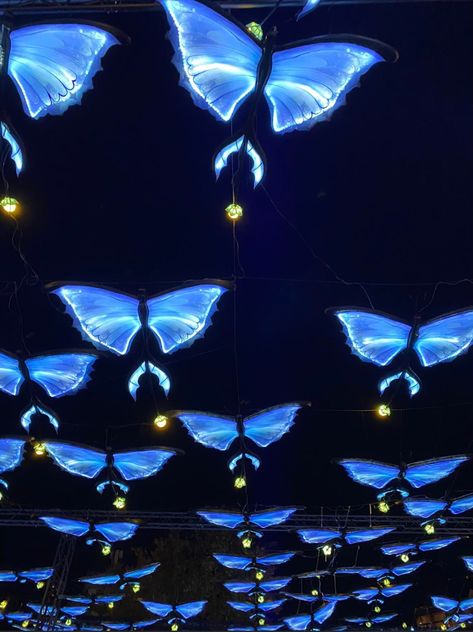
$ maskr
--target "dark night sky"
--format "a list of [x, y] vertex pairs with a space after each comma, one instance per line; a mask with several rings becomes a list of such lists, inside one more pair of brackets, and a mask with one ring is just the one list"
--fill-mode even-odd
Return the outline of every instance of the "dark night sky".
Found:
[[[352, 484], [330, 461], [335, 456], [355, 456], [389, 461], [416, 460], [471, 449], [473, 361], [467, 355], [448, 365], [420, 372], [424, 390], [410, 403], [401, 393], [393, 407], [409, 407], [382, 424], [370, 413], [342, 412], [377, 405], [376, 384], [381, 372], [351, 356], [336, 323], [323, 313], [328, 306], [368, 304], [360, 287], [334, 283], [334, 276], [312, 256], [307, 244], [347, 280], [366, 280], [375, 308], [409, 319], [431, 299], [433, 287], [418, 283], [473, 277], [471, 248], [473, 183], [473, 4], [464, 2], [323, 7], [296, 25], [291, 11], [280, 10], [275, 17], [281, 42], [328, 33], [353, 33], [377, 38], [399, 49], [399, 62], [375, 66], [330, 122], [315, 126], [311, 132], [276, 137], [270, 132], [268, 112], [262, 107], [259, 134], [270, 164], [265, 185], [287, 220], [276, 213], [263, 190], [252, 191], [248, 178], [239, 196], [246, 212], [237, 229], [244, 278], [237, 283], [237, 341], [242, 409], [251, 412], [283, 401], [309, 400], [313, 406], [301, 415], [289, 435], [263, 453], [263, 464], [250, 490], [255, 504], [303, 504], [310, 513], [329, 507], [365, 504], [375, 499], [369, 490]], [[232, 230], [222, 211], [231, 198], [228, 173], [215, 185], [210, 158], [230, 131], [193, 105], [189, 94], [179, 87], [162, 14], [105, 16], [102, 20], [130, 34], [132, 45], [112, 49], [84, 102], [61, 116], [35, 122], [25, 118], [13, 90], [8, 96], [9, 113], [27, 148], [28, 169], [18, 182], [10, 178], [11, 190], [23, 203], [24, 252], [42, 280], [97, 281], [132, 292], [144, 287], [155, 293], [190, 279], [232, 277]], [[136, 484], [129, 497], [129, 509], [188, 511], [204, 506], [233, 506], [238, 501], [225, 466], [227, 456], [194, 444], [177, 422], [159, 435], [148, 427], [123, 429], [118, 425], [150, 422], [155, 411], [145, 388], [135, 405], [126, 390], [126, 378], [141, 357], [137, 351], [123, 358], [103, 357], [86, 392], [53, 403], [63, 423], [59, 437], [104, 447], [107, 426], [114, 446], [122, 448], [152, 444], [175, 446], [186, 451], [154, 479]], [[161, 361], [175, 382], [168, 402], [160, 400], [160, 409], [188, 408], [233, 413], [236, 405], [233, 353], [233, 297], [226, 295], [204, 340]], [[49, 464], [27, 457], [23, 468], [11, 475], [10, 503], [28, 507], [108, 508], [86, 480], [72, 478]], [[19, 295], [27, 344], [31, 352], [86, 346], [56, 301], [48, 299], [41, 285], [25, 285]], [[53, 559], [56, 533], [4, 530], [0, 550], [1, 566], [47, 565]], [[426, 318], [473, 304], [471, 284], [440, 287], [422, 316]], [[20, 348], [18, 314], [8, 292], [0, 296], [0, 347], [13, 351]], [[11, 247], [12, 223], [0, 221], [0, 280], [19, 280], [24, 273]], [[463, 586], [462, 565], [452, 560], [444, 577], [436, 564], [428, 579], [438, 592], [455, 594]], [[24, 402], [0, 394], [4, 434], [19, 434], [18, 416]], [[93, 557], [80, 542], [73, 573], [106, 570], [107, 561]], [[456, 493], [472, 487], [468, 465], [458, 477], [449, 479], [448, 490]], [[464, 543], [441, 562], [472, 549]], [[239, 13], [244, 22], [263, 16]], [[444, 492], [442, 485], [428, 489], [435, 496]], [[425, 600], [424, 588], [418, 587], [416, 600]], [[306, 243], [289, 225], [295, 225]]]

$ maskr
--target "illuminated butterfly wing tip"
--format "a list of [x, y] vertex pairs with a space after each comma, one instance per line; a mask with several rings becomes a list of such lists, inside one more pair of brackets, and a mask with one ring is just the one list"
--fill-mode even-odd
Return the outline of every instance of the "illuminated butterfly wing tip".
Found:
[[43, 406], [34, 404], [21, 414], [20, 418], [20, 422], [22, 426], [28, 433], [31, 425], [33, 415], [38, 414], [38, 413], [46, 416], [49, 422], [53, 427], [57, 433], [59, 429], [59, 420], [55, 413], [54, 413], [49, 409], [47, 409]]
[[251, 160], [252, 164], [251, 170], [254, 177], [254, 188], [260, 183], [263, 178], [265, 171], [265, 161], [263, 152], [257, 140], [251, 139], [244, 135], [238, 137], [234, 137], [217, 152], [214, 158], [214, 168], [217, 180], [223, 168], [228, 165], [228, 161], [231, 155], [238, 152], [245, 151], [248, 156]]
[[128, 381], [128, 389], [132, 397], [136, 402], [136, 395], [137, 391], [140, 386], [139, 380], [141, 376], [148, 372], [155, 376], [158, 380], [160, 386], [163, 390], [166, 396], [168, 395], [171, 387], [171, 382], [169, 376], [160, 368], [150, 362], [145, 361], [132, 373]]
[[315, 9], [319, 5], [320, 1], [321, 0], [307, 0], [304, 5], [300, 12], [297, 14], [296, 19], [299, 20], [307, 15]]
[[417, 394], [420, 390], [421, 385], [419, 379], [413, 372], [409, 371], [402, 371], [385, 377], [380, 380], [378, 384], [378, 389], [381, 396], [387, 388], [389, 388], [392, 383], [400, 379], [404, 380], [407, 384], [408, 389], [410, 397], [412, 397]]
[[24, 159], [22, 146], [20, 140], [10, 127], [3, 121], [0, 124], [0, 129], [1, 137], [8, 143], [10, 151], [10, 157], [14, 164], [17, 176], [21, 174], [24, 164]]
[[261, 460], [255, 455], [251, 453], [248, 452], [244, 453], [240, 453], [236, 455], [229, 460], [228, 465], [229, 470], [233, 473], [235, 470], [238, 464], [241, 460], [247, 458], [253, 466], [255, 470], [258, 470], [261, 464]]

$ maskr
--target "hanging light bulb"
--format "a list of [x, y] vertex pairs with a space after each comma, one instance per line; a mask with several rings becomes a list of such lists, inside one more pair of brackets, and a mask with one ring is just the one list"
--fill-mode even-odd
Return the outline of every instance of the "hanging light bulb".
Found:
[[403, 563], [405, 563], [409, 562], [410, 558], [408, 554], [406, 553], [402, 553], [404, 554], [401, 554], [400, 558]]
[[137, 593], [139, 592], [141, 587], [140, 584], [141, 583], [135, 583], [133, 584], [132, 585], [132, 589], [133, 593]]
[[319, 595], [319, 591], [315, 588], [311, 590], [311, 595], [313, 596], [317, 596]]
[[322, 548], [322, 552], [323, 554], [326, 558], [332, 555], [333, 551], [333, 549], [332, 545], [328, 544], [325, 544]]
[[261, 604], [265, 602], [265, 597], [262, 593], [258, 594], [256, 600], [258, 604]]
[[5, 610], [8, 604], [8, 600], [4, 599], [5, 600], [0, 601], [0, 610]]
[[0, 502], [3, 498], [4, 497], [2, 492], [0, 490]]
[[390, 507], [388, 503], [385, 501], [380, 501], [377, 506], [379, 511], [382, 513], [387, 513], [390, 511]]
[[11, 197], [5, 196], [7, 197], [3, 197], [0, 201], [0, 205], [5, 212], [11, 214], [15, 213], [19, 208], [19, 204], [18, 200], [12, 197]]
[[374, 606], [374, 612], [376, 613], [380, 613], [381, 611], [381, 607], [379, 605], [375, 605], [377, 606]]
[[463, 622], [460, 624], [460, 628], [464, 629], [466, 628], [466, 624], [467, 623]]
[[163, 429], [167, 427], [169, 421], [168, 417], [162, 414], [158, 414], [155, 418], [153, 422], [154, 426], [159, 429]]
[[102, 555], [106, 556], [110, 555], [111, 551], [111, 545], [107, 544], [103, 544], [101, 549]]
[[440, 629], [443, 631], [447, 630], [447, 625], [444, 623], [443, 622], [440, 626]]
[[29, 625], [29, 620], [25, 620], [21, 623], [21, 627], [23, 628], [27, 628]]
[[69, 618], [66, 618], [64, 622], [67, 627], [68, 625], [68, 627], [72, 625], [72, 619], [68, 617]]
[[225, 208], [225, 212], [227, 216], [227, 218], [234, 222], [238, 221], [243, 215], [243, 209], [239, 204], [235, 203], [231, 203]]
[[366, 628], [370, 628], [372, 627], [372, 623], [370, 621], [366, 621], [365, 624]]
[[258, 625], [263, 626], [265, 623], [265, 619], [261, 617], [258, 620]]
[[39, 590], [41, 590], [44, 586], [45, 585], [44, 581], [38, 581], [36, 584], [36, 588]]
[[171, 631], [173, 632], [177, 632], [179, 630], [179, 626], [177, 622], [175, 622], [171, 624]]
[[263, 29], [261, 25], [256, 22], [251, 22], [247, 24], [246, 25], [246, 29], [257, 39], [261, 41], [263, 38]]
[[246, 535], [242, 538], [241, 542], [244, 549], [248, 549], [252, 547], [253, 541], [250, 535]]
[[235, 478], [234, 483], [234, 487], [237, 489], [241, 489], [245, 487], [246, 487], [246, 480], [244, 476], [239, 476]]
[[391, 581], [388, 577], [384, 577], [386, 578], [383, 578], [382, 583], [385, 587], [390, 587], [391, 585]]
[[117, 496], [114, 501], [113, 504], [113, 505], [116, 509], [121, 510], [125, 509], [126, 505], [126, 501], [125, 497], [121, 496]]
[[46, 447], [44, 443], [39, 442], [35, 442], [33, 445], [33, 449], [36, 456], [44, 456], [46, 453]]
[[114, 607], [114, 602], [108, 602], [107, 606], [109, 609], [113, 609]]
[[403, 622], [401, 626], [403, 629], [407, 629], [408, 628], [408, 624], [405, 622]]
[[256, 580], [260, 581], [261, 580], [264, 578], [264, 572], [260, 570], [257, 570], [255, 574], [255, 576]]
[[428, 523], [424, 525], [424, 529], [427, 534], [430, 535], [434, 534], [435, 532], [435, 525], [432, 523]]
[[391, 411], [390, 407], [386, 404], [381, 404], [377, 407], [376, 411], [378, 416], [382, 418], [386, 418], [390, 416], [391, 415]]

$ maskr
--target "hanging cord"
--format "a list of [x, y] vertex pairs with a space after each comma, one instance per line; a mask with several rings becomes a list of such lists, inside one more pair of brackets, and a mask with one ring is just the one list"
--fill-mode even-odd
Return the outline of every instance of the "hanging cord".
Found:
[[296, 234], [316, 261], [328, 270], [333, 277], [340, 283], [347, 286], [357, 286], [362, 290], [371, 308], [374, 309], [373, 303], [365, 286], [361, 282], [355, 281], [348, 281], [345, 279], [329, 264], [316, 253], [305, 237], [298, 228], [282, 211], [264, 185], [264, 183], [261, 183], [261, 188], [265, 193], [271, 205], [276, 212]]
[[277, 0], [277, 1], [274, 7], [272, 8], [261, 22], [260, 25], [263, 26], [275, 13], [279, 8], [282, 2], [282, 0]]

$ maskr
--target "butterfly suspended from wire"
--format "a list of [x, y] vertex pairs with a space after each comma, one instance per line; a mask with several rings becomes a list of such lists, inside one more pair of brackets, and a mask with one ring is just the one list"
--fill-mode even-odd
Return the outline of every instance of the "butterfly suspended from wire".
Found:
[[360, 617], [344, 618], [347, 622], [359, 625], [363, 625], [366, 627], [371, 627], [374, 625], [385, 623], [397, 617], [399, 615], [396, 613], [387, 613], [373, 616], [365, 617]]
[[[461, 614], [469, 611], [473, 609], [473, 598], [469, 598], [462, 600], [457, 600], [442, 596], [431, 596], [432, 605], [437, 608], [448, 614], [446, 622]], [[473, 615], [473, 613], [469, 614]]]
[[258, 625], [256, 622], [254, 625], [250, 626], [232, 625], [227, 628], [228, 632], [274, 632], [282, 628], [284, 624], [268, 624]]
[[327, 310], [336, 316], [342, 325], [349, 346], [353, 354], [363, 360], [382, 367], [389, 365], [396, 357], [402, 355], [399, 370], [382, 379], [377, 386], [381, 395], [394, 381], [404, 380], [412, 397], [420, 391], [420, 380], [410, 367], [410, 359], [416, 355], [422, 367], [429, 367], [453, 360], [460, 355], [468, 351], [473, 340], [473, 308], [468, 308], [450, 313], [427, 321], [422, 325], [417, 319], [413, 325], [386, 314], [372, 310], [364, 309], [340, 308]]
[[227, 601], [226, 603], [235, 610], [248, 614], [250, 619], [254, 619], [258, 617], [264, 618], [265, 613], [272, 611], [282, 606], [286, 601], [286, 599], [280, 599], [272, 601], [265, 601], [262, 603], [245, 602], [235, 601]]
[[375, 566], [371, 567], [340, 567], [335, 570], [336, 575], [358, 575], [363, 578], [368, 579], [374, 579], [381, 583], [386, 582], [385, 586], [390, 587], [390, 582], [399, 578], [417, 571], [420, 568], [427, 562], [423, 560], [415, 562], [397, 565], [393, 564], [388, 567], [379, 567]]
[[410, 463], [406, 465], [397, 466], [364, 459], [338, 459], [334, 461], [343, 467], [351, 479], [360, 484], [382, 490], [377, 496], [378, 500], [382, 500], [400, 496], [406, 498], [409, 494], [409, 487], [417, 489], [444, 479], [452, 473], [462, 464], [469, 460], [468, 455], [455, 455]]
[[[32, 617], [32, 613], [30, 612], [17, 611], [13, 611], [8, 613], [0, 612], [0, 621], [7, 621], [11, 626], [13, 622], [14, 623], [22, 623], [29, 622]], [[24, 625], [19, 628], [24, 630], [28, 625]]]
[[118, 595], [105, 595], [100, 594], [88, 596], [78, 595], [70, 595], [64, 594], [60, 596], [61, 601], [70, 602], [89, 606], [100, 605], [105, 605], [112, 609], [114, 604], [120, 601], [124, 598], [124, 594]]
[[391, 543], [380, 547], [381, 552], [386, 555], [400, 557], [402, 562], [407, 562], [412, 555], [416, 555], [420, 552], [427, 552], [440, 550], [449, 546], [457, 541], [461, 540], [461, 536], [451, 536], [449, 537], [435, 538], [422, 541], [417, 543], [407, 542]]
[[240, 464], [240, 477], [244, 478], [245, 466], [244, 460], [248, 460], [257, 470], [260, 465], [260, 458], [246, 449], [246, 439], [250, 440], [263, 449], [277, 441], [288, 432], [293, 425], [296, 416], [304, 403], [289, 403], [270, 407], [248, 417], [236, 416], [226, 416], [194, 411], [175, 411], [171, 413], [180, 420], [194, 440], [205, 446], [222, 451], [228, 450], [235, 440], [239, 440], [238, 452], [229, 459], [228, 467], [233, 473]]
[[381, 528], [369, 528], [361, 530], [335, 529], [308, 529], [296, 530], [302, 541], [308, 544], [315, 544], [320, 545], [321, 549], [324, 545], [329, 545], [330, 551], [325, 548], [326, 556], [330, 555], [333, 549], [341, 547], [345, 544], [349, 545], [366, 543], [378, 539], [391, 532], [395, 531], [395, 527], [385, 527]]
[[106, 621], [102, 621], [102, 625], [105, 630], [128, 631], [140, 630], [148, 627], [157, 623], [160, 619], [152, 619], [148, 620], [143, 620], [132, 622]]
[[219, 563], [227, 568], [237, 570], [252, 571], [256, 571], [263, 574], [269, 567], [286, 563], [296, 555], [296, 551], [286, 551], [286, 552], [267, 554], [259, 556], [241, 556], [226, 554], [213, 554], [213, 556]]
[[463, 561], [466, 567], [469, 571], [473, 573], [473, 556], [465, 556], [461, 558]]
[[160, 565], [157, 561], [144, 566], [121, 573], [116, 572], [110, 574], [91, 576], [82, 577], [78, 579], [79, 582], [94, 586], [114, 586], [118, 584], [121, 591], [125, 590], [127, 587], [131, 587], [134, 593], [139, 592], [141, 586], [139, 580], [152, 574], [157, 570]]
[[167, 622], [173, 630], [178, 628], [180, 624], [185, 623], [188, 619], [193, 618], [201, 614], [208, 602], [204, 600], [177, 604], [170, 604], [140, 599], [140, 601], [145, 608], [152, 614], [162, 618], [166, 618]]
[[322, 593], [321, 591], [316, 590], [309, 594], [307, 593], [302, 593], [284, 592], [283, 594], [292, 599], [303, 602], [313, 604], [317, 602], [325, 602], [330, 603], [334, 602], [336, 603], [347, 600], [351, 598], [350, 594], [337, 593], [337, 594]]
[[395, 61], [397, 54], [393, 49], [379, 41], [352, 35], [322, 36], [279, 47], [275, 44], [276, 28], [264, 35], [260, 25], [253, 23], [246, 28], [220, 9], [216, 4], [195, 0], [161, 0], [169, 22], [171, 43], [175, 52], [173, 61], [180, 75], [181, 85], [188, 90], [195, 104], [207, 110], [219, 121], [233, 122], [238, 109], [245, 103], [246, 115], [243, 124], [214, 156], [214, 168], [217, 178], [232, 154], [237, 153], [241, 159], [245, 154], [251, 159], [255, 186], [261, 181], [266, 171], [264, 154], [255, 134], [256, 117], [260, 102], [264, 95], [270, 111], [272, 129], [276, 134], [309, 129], [316, 123], [328, 119], [336, 109], [345, 103], [346, 96], [359, 82], [362, 75], [379, 61]]
[[372, 587], [354, 590], [352, 595], [355, 599], [368, 602], [369, 604], [376, 603], [383, 604], [385, 599], [397, 596], [405, 592], [408, 588], [412, 587], [413, 583], [407, 583], [405, 584], [400, 584], [383, 587]]
[[59, 425], [59, 421], [56, 415], [42, 403], [37, 394], [38, 385], [50, 398], [57, 398], [73, 394], [85, 387], [90, 378], [93, 366], [98, 357], [96, 353], [86, 352], [78, 350], [69, 350], [58, 353], [49, 353], [24, 359], [4, 351], [0, 351], [0, 391], [12, 396], [20, 395], [20, 390], [24, 390], [28, 396], [29, 401], [28, 408], [21, 413], [20, 420], [22, 426], [28, 433], [34, 415], [40, 413], [46, 417], [57, 432]]
[[230, 286], [221, 280], [201, 283], [190, 283], [173, 290], [148, 297], [144, 293], [138, 297], [99, 286], [74, 284], [62, 285], [53, 284], [53, 294], [59, 297], [66, 307], [67, 313], [72, 317], [74, 327], [79, 330], [83, 338], [97, 347], [119, 355], [124, 355], [128, 353], [138, 333], [141, 333], [142, 347], [142, 361], [128, 379], [128, 388], [132, 397], [136, 400], [137, 392], [142, 383], [142, 376], [146, 375], [150, 383], [156, 378], [165, 395], [169, 393], [171, 386], [170, 378], [165, 371], [158, 367], [152, 353], [152, 346], [157, 345], [162, 353], [169, 354], [189, 346], [204, 335], [211, 322], [219, 300]]
[[[18, 437], [5, 437], [0, 439], [0, 474], [14, 470], [20, 465], [23, 459], [25, 446], [29, 439]], [[0, 484], [6, 489], [8, 489], [8, 482], [0, 477]]]
[[103, 554], [108, 555], [111, 551], [111, 544], [121, 541], [128, 540], [134, 536], [139, 526], [137, 523], [120, 521], [110, 522], [96, 522], [49, 516], [39, 516], [39, 519], [43, 521], [49, 528], [71, 536], [79, 537], [87, 535], [86, 544], [91, 545], [97, 543], [101, 545]]
[[43, 443], [48, 453], [59, 467], [71, 474], [91, 479], [97, 478], [101, 474], [105, 474], [96, 486], [97, 492], [102, 493], [107, 486], [111, 487], [115, 494], [121, 493], [126, 494], [129, 490], [127, 482], [151, 477], [158, 473], [173, 456], [183, 452], [171, 448], [157, 447], [115, 452], [110, 449], [104, 451], [78, 444], [68, 442], [44, 441]]
[[446, 514], [458, 515], [462, 514], [473, 509], [473, 494], [468, 494], [448, 501], [417, 497], [407, 499], [403, 501], [404, 510], [411, 516], [428, 519], [420, 524], [423, 526], [432, 525], [433, 527], [437, 524], [442, 525], [447, 522]]
[[290, 617], [284, 618], [284, 621], [290, 630], [318, 630], [320, 625], [322, 624], [332, 616], [336, 608], [337, 602], [330, 602], [325, 604], [310, 614], [297, 615]]
[[250, 582], [246, 581], [229, 581], [224, 583], [225, 588], [231, 592], [239, 594], [239, 593], [248, 594], [251, 596], [269, 592], [281, 590], [289, 584], [292, 578], [290, 577], [279, 577], [277, 578], [273, 578], [266, 580], [258, 580]]
[[44, 582], [50, 579], [54, 572], [54, 568], [50, 567], [42, 567], [23, 571], [3, 570], [0, 571], [0, 582], [5, 582], [12, 583], [17, 581], [20, 583], [25, 583], [28, 581], [35, 583], [37, 588], [40, 589], [44, 587]]
[[[92, 80], [96, 73], [101, 70], [101, 60], [111, 47], [127, 39], [120, 32], [107, 26], [93, 23], [61, 21], [57, 23], [29, 25], [18, 28], [13, 28], [5, 22], [0, 25], [0, 49], [2, 60], [1, 70], [4, 81], [7, 75], [12, 82], [20, 98], [25, 113], [29, 118], [37, 119], [48, 114], [53, 115], [60, 115], [71, 106], [79, 104], [84, 94], [93, 87]], [[8, 144], [11, 158], [15, 166], [17, 175], [22, 172], [24, 164], [24, 154], [23, 145], [5, 113], [2, 113], [0, 124], [1, 137]]]

